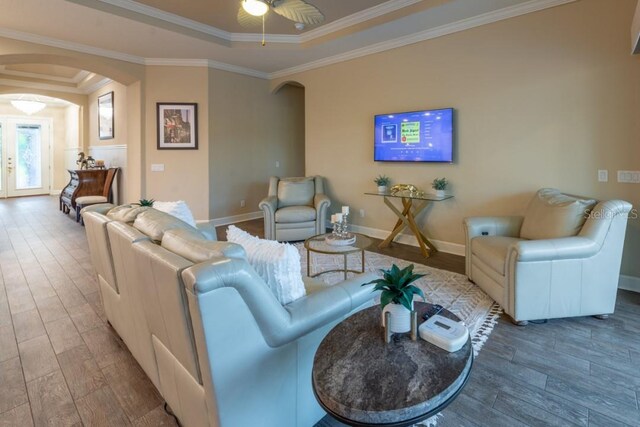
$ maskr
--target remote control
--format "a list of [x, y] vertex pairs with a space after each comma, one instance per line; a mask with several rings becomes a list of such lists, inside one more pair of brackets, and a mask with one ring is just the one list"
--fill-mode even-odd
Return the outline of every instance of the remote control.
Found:
[[427, 312], [423, 317], [424, 320], [428, 320], [431, 317], [438, 314], [443, 310], [442, 306], [438, 304], [434, 304]]

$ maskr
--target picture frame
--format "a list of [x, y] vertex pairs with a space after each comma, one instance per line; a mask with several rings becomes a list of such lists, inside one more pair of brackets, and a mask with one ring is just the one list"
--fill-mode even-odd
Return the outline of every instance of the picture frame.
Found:
[[114, 92], [112, 91], [98, 97], [98, 123], [99, 139], [102, 140], [113, 139], [115, 135], [114, 130]]
[[157, 149], [161, 150], [166, 149], [176, 150], [183, 149], [198, 149], [198, 142], [197, 103], [165, 103], [159, 102], [157, 105]]

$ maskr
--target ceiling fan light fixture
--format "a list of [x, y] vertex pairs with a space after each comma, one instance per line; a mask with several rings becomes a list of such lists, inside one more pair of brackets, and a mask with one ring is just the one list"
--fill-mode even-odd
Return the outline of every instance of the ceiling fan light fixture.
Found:
[[268, 4], [261, 0], [242, 0], [242, 6], [245, 11], [251, 15], [260, 17], [266, 14], [269, 8]]

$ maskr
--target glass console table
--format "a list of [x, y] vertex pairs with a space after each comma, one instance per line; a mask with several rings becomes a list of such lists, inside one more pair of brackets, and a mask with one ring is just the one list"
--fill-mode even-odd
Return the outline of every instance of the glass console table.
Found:
[[[438, 252], [436, 248], [425, 236], [419, 229], [416, 223], [416, 218], [430, 203], [452, 199], [452, 195], [437, 196], [433, 194], [411, 193], [407, 192], [389, 193], [366, 192], [366, 195], [378, 196], [384, 198], [384, 202], [396, 215], [398, 219], [391, 233], [384, 241], [379, 244], [379, 248], [384, 248], [388, 247], [396, 236], [406, 228], [409, 228], [415, 236], [419, 244], [422, 253], [425, 257], [429, 257], [430, 253]], [[393, 199], [399, 199], [402, 204], [402, 211], [392, 203]]]

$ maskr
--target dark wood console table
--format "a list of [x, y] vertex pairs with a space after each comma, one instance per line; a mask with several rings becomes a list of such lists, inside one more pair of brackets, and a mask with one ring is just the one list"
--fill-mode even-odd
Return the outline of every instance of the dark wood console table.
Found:
[[[61, 192], [59, 202], [59, 207], [62, 212], [67, 214], [71, 211], [75, 212], [76, 206], [76, 198], [84, 196], [102, 195], [103, 193], [108, 172], [108, 169], [90, 169], [86, 170], [68, 170], [70, 177], [70, 181]], [[109, 187], [109, 202], [113, 202], [113, 196], [112, 189]]]

